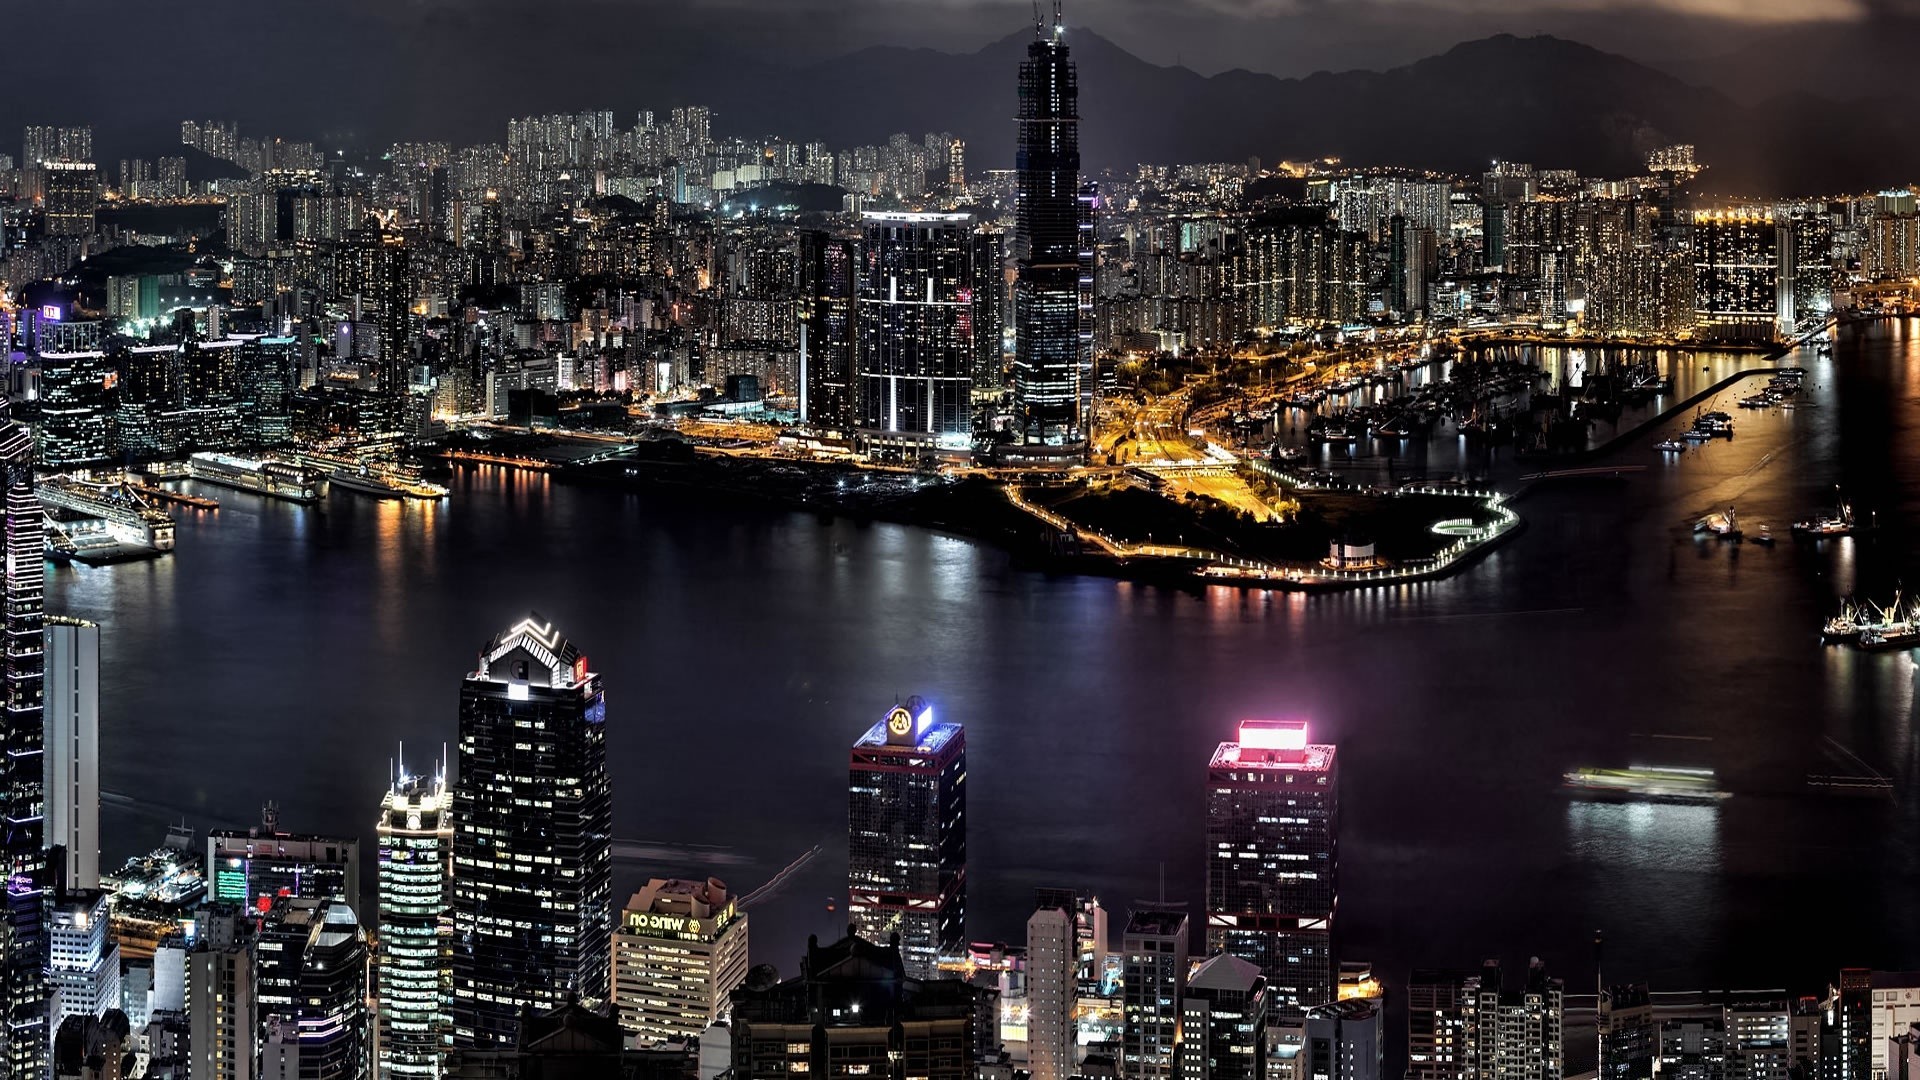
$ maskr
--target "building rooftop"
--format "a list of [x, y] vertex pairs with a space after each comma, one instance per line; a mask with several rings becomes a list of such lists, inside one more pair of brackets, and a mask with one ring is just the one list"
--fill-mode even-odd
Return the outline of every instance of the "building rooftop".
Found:
[[[525, 682], [555, 689], [566, 689], [586, 682], [590, 675], [586, 656], [561, 634], [553, 624], [536, 613], [529, 613], [527, 617], [491, 639], [481, 651], [478, 666], [468, 679], [478, 681], [507, 682], [517, 679], [514, 654], [524, 654], [528, 659]], [[493, 669], [497, 664], [502, 669], [498, 674]]]
[[1299, 720], [1245, 720], [1239, 725], [1239, 741], [1221, 743], [1213, 755], [1209, 768], [1251, 768], [1301, 772], [1327, 771], [1332, 768], [1335, 752], [1335, 746], [1309, 743], [1307, 722]]
[[[961, 724], [936, 720], [932, 706], [919, 697], [911, 697], [906, 703], [894, 706], [855, 742], [854, 749], [887, 749], [910, 753], [935, 754], [961, 735]], [[902, 725], [913, 741], [905, 741], [907, 734], [896, 742], [892, 732], [896, 725]]]
[[1180, 933], [1189, 920], [1186, 912], [1166, 909], [1145, 909], [1131, 911], [1125, 930], [1126, 935], [1167, 936]]
[[1223, 953], [1214, 956], [1197, 968], [1188, 981], [1188, 989], [1222, 990], [1249, 994], [1262, 977], [1258, 966], [1242, 958], [1229, 954]]

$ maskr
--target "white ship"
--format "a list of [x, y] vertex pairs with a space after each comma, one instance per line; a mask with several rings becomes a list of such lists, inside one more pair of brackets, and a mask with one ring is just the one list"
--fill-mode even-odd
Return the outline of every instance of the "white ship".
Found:
[[189, 474], [193, 479], [304, 504], [317, 503], [326, 495], [328, 477], [318, 470], [271, 459], [252, 459], [218, 453], [195, 453], [188, 460]]

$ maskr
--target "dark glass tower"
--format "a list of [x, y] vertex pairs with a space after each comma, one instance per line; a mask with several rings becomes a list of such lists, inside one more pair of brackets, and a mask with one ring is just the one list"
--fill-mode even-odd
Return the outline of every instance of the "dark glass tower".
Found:
[[610, 992], [611, 908], [611, 818], [601, 682], [582, 654], [547, 621], [532, 615], [487, 643], [461, 690], [458, 777], [454, 795], [453, 1000], [451, 1012], [456, 1047], [512, 1048], [523, 1008], [546, 1012], [567, 1004], [570, 995], [602, 1000]]
[[1332, 936], [1337, 899], [1337, 851], [1338, 809], [1334, 746], [1309, 744], [1305, 722], [1249, 720], [1240, 725], [1238, 742], [1221, 743], [1209, 764], [1207, 802], [1207, 951], [1229, 953], [1255, 964], [1265, 977], [1274, 1008], [1296, 1012], [1335, 1000]]
[[1065, 44], [1058, 0], [1051, 29], [1040, 27], [1020, 72], [1016, 177], [1016, 227], [1014, 236], [1016, 345], [1014, 367], [1014, 412], [1023, 442], [1034, 445], [1074, 447], [1086, 440], [1081, 410], [1079, 313], [1081, 276], [1077, 75]]
[[34, 491], [32, 435], [0, 405], [0, 471], [5, 483], [4, 564], [4, 667], [0, 672], [5, 694], [4, 758], [5, 814], [3, 841], [8, 873], [6, 917], [0, 944], [0, 1010], [4, 1014], [6, 1067], [8, 1077], [38, 1077], [47, 1073], [49, 1051], [46, 968], [48, 961], [43, 905], [48, 866], [44, 846], [43, 622], [44, 546], [41, 509]]
[[955, 952], [965, 943], [966, 859], [965, 834], [966, 774], [964, 735], [960, 724], [935, 721], [931, 707], [917, 696], [895, 707], [853, 745], [850, 761], [849, 802], [849, 913], [856, 934], [872, 942], [886, 942], [896, 933], [906, 973], [916, 978], [933, 978], [940, 953]]
[[801, 419], [816, 428], [843, 431], [852, 427], [854, 408], [853, 377], [854, 309], [858, 263], [858, 244], [853, 237], [812, 230], [800, 233], [800, 291], [804, 311], [800, 320], [801, 346]]

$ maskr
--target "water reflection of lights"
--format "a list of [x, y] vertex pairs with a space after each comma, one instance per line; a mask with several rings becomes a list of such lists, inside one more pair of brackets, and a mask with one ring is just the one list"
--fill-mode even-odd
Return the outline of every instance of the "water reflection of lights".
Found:
[[1681, 871], [1705, 875], [1716, 870], [1721, 863], [1720, 808], [1716, 805], [1659, 804], [1643, 802], [1610, 803], [1575, 801], [1568, 804], [1569, 849], [1579, 860], [1611, 867], [1628, 866], [1644, 869]]

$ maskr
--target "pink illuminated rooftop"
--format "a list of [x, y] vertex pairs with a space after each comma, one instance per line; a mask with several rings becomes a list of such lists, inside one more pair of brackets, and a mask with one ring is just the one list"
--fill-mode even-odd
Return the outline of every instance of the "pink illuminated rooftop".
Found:
[[1307, 723], [1303, 720], [1250, 719], [1240, 722], [1237, 742], [1220, 743], [1210, 763], [1211, 768], [1254, 768], [1302, 771], [1323, 771], [1331, 768], [1335, 750], [1334, 746], [1310, 744]]

